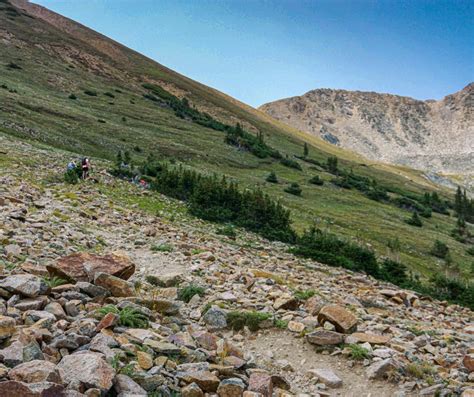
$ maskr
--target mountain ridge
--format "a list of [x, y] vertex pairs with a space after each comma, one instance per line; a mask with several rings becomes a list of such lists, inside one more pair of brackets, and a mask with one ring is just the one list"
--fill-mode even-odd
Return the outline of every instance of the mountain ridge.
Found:
[[302, 95], [279, 100], [262, 105], [258, 108], [277, 119], [305, 132], [322, 138], [333, 144], [356, 152], [370, 159], [409, 166], [441, 173], [472, 175], [474, 171], [474, 84], [470, 83], [461, 90], [438, 100], [419, 100], [395, 94], [335, 89], [319, 89], [311, 90]]

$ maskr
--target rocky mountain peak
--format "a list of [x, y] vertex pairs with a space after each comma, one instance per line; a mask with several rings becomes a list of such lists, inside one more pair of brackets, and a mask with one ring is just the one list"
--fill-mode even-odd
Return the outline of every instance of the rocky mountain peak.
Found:
[[280, 100], [263, 105], [260, 109], [275, 118], [291, 126], [321, 138], [331, 143], [357, 152], [370, 159], [391, 163], [407, 165], [412, 167], [436, 172], [469, 175], [474, 172], [474, 84], [470, 83], [463, 89], [440, 100], [420, 100], [396, 95], [371, 92], [353, 91], [329, 89], [316, 89], [299, 96]]

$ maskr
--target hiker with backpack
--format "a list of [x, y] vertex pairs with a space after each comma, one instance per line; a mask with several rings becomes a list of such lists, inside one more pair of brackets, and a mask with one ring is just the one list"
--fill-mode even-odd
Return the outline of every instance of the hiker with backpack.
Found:
[[75, 164], [74, 160], [71, 160], [67, 165], [67, 171], [74, 171], [76, 168], [76, 162]]
[[89, 176], [89, 171], [91, 167], [90, 161], [89, 158], [85, 157], [82, 161], [82, 179], [84, 180], [88, 178]]

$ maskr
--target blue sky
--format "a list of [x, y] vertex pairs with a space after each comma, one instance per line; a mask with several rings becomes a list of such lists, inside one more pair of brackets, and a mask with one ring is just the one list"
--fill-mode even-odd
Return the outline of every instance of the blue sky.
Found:
[[437, 99], [461, 89], [474, 79], [474, 0], [316, 0], [312, 1], [300, 0], [261, 1], [251, 0], [32, 0], [108, 36], [189, 77], [220, 90], [253, 106], [258, 106], [269, 101], [301, 94], [316, 88], [335, 88], [393, 93], [423, 99]]

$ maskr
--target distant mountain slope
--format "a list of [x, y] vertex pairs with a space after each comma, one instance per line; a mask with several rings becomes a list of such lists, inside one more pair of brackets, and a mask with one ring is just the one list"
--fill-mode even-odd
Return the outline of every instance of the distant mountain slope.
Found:
[[[452, 192], [431, 181], [424, 173], [405, 166], [386, 164], [368, 159], [289, 126], [231, 97], [179, 74], [136, 52], [86, 27], [39, 6], [18, 0], [0, 0], [0, 136], [7, 134], [13, 140], [26, 140], [43, 147], [67, 150], [71, 159], [86, 155], [97, 165], [99, 159], [115, 159], [118, 151], [129, 151], [135, 164], [139, 164], [150, 155], [205, 173], [223, 175], [238, 182], [241, 188], [260, 188], [292, 211], [293, 226], [298, 232], [315, 225], [350, 240], [366, 243], [379, 255], [386, 255], [389, 243], [397, 238], [401, 243], [400, 259], [419, 274], [429, 275], [439, 267], [428, 252], [435, 238], [449, 243], [453, 260], [463, 269], [468, 269], [472, 261], [464, 245], [449, 234], [455, 225], [455, 218], [435, 212], [413, 240], [413, 227], [404, 221], [412, 214], [396, 200], [424, 200], [425, 193], [436, 191], [444, 199], [452, 198]], [[263, 158], [256, 156], [239, 144], [230, 144], [224, 128], [212, 128], [220, 122], [230, 125], [240, 122], [245, 130], [279, 152], [286, 161], [270, 156]], [[356, 177], [373, 191], [375, 186], [385, 189], [390, 195], [381, 201], [375, 201], [359, 189], [341, 188], [338, 177], [326, 169], [328, 157], [338, 156], [338, 170]], [[192, 116], [197, 111], [211, 115], [212, 123], [199, 123]], [[296, 183], [303, 189], [301, 196], [290, 195], [286, 188]], [[12, 166], [2, 156], [4, 149], [0, 144], [0, 168]], [[272, 171], [277, 175], [279, 183], [269, 183], [266, 178]], [[187, 103], [187, 113], [178, 111], [173, 105], [182, 106]], [[312, 182], [317, 175], [325, 182], [322, 186]], [[304, 142], [308, 144], [308, 156], [303, 158]], [[163, 98], [171, 96], [171, 104]]]
[[472, 82], [462, 90], [439, 101], [421, 101], [406, 97], [368, 92], [322, 89], [317, 89], [300, 96], [280, 100], [262, 105], [260, 109], [275, 118], [291, 126], [324, 139], [331, 143], [357, 152], [370, 159], [405, 165], [430, 171], [463, 174], [474, 174], [474, 86]]

